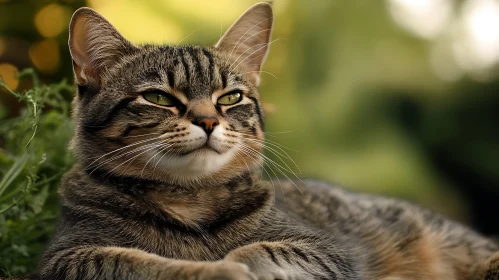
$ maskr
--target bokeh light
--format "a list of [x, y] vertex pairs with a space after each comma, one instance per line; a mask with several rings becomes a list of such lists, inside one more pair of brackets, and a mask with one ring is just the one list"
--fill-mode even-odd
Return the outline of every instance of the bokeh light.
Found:
[[434, 38], [440, 34], [450, 20], [453, 6], [453, 2], [450, 0], [390, 0], [389, 10], [392, 17], [399, 25], [416, 35], [425, 38]]
[[40, 42], [35, 43], [30, 47], [29, 51], [29, 55], [32, 62], [39, 72], [46, 74], [54, 73], [58, 69], [60, 62], [59, 45], [55, 40], [51, 39], [47, 39]]
[[0, 75], [4, 81], [10, 89], [16, 89], [19, 83], [18, 75], [18, 71], [17, 67], [11, 64], [5, 63], [1, 63], [0, 66]]
[[119, 32], [123, 34], [126, 38], [135, 43], [171, 43], [179, 41], [185, 35], [182, 30], [175, 21], [171, 20], [168, 16], [162, 14], [139, 1], [113, 0], [102, 1], [94, 0], [89, 1], [91, 7], [101, 14], [117, 28]]
[[467, 71], [473, 73], [475, 78], [485, 78], [491, 74], [484, 70], [492, 67], [498, 62], [499, 56], [499, 3], [494, 0], [470, 0], [463, 5], [461, 26], [463, 30], [458, 36], [454, 46], [454, 54], [459, 65], [461, 67]]
[[67, 28], [70, 17], [71, 11], [66, 7], [56, 4], [49, 4], [38, 11], [34, 19], [34, 23], [36, 28], [41, 35], [45, 37], [54, 37], [58, 35]]
[[0, 38], [0, 57], [6, 50], [6, 43], [4, 39], [2, 38]]

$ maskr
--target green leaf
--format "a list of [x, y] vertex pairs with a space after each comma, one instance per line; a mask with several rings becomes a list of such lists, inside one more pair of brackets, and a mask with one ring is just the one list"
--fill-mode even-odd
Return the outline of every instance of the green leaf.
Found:
[[0, 197], [7, 188], [12, 182], [21, 172], [28, 161], [29, 157], [28, 153], [24, 153], [20, 158], [18, 158], [0, 182]]

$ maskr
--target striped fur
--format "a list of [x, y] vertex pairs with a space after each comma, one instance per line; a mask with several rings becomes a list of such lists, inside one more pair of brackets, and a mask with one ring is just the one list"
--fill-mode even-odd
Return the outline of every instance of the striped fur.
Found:
[[[260, 180], [264, 117], [258, 93], [258, 73], [267, 53], [272, 25], [272, 10], [268, 4], [257, 4], [248, 10], [229, 30], [215, 46], [135, 46], [122, 37], [105, 19], [90, 9], [81, 9], [72, 17], [70, 46], [78, 89], [74, 102], [75, 135], [71, 147], [79, 162], [64, 176], [60, 190], [62, 211], [56, 235], [39, 263], [40, 279], [297, 279], [429, 279], [490, 280], [499, 278], [499, 245], [462, 226], [409, 203], [375, 196], [353, 193], [314, 180], [269, 182]], [[175, 101], [175, 106], [165, 107], [146, 100], [141, 93], [153, 89], [168, 93]], [[235, 90], [244, 96], [238, 104], [227, 106], [217, 104], [217, 98]], [[205, 117], [218, 120], [211, 131], [196, 122]], [[275, 191], [273, 184], [279, 184], [282, 191]]]

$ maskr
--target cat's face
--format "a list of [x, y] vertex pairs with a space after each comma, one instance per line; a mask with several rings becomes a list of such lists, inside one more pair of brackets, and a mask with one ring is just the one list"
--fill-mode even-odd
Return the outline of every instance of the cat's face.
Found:
[[257, 4], [248, 10], [226, 33], [215, 46], [135, 46], [124, 38], [102, 17], [90, 9], [80, 9], [73, 16], [69, 43], [79, 92], [74, 101], [76, 132], [72, 147], [89, 172], [96, 170], [100, 172], [166, 181], [178, 184], [212, 184], [221, 183], [247, 172], [251, 172], [260, 166], [263, 134], [263, 113], [257, 88], [260, 68], [267, 53], [272, 24], [272, 10], [268, 4]]

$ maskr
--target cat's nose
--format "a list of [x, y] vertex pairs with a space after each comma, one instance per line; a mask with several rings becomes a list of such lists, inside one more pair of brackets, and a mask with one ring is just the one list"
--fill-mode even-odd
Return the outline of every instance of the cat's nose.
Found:
[[200, 116], [196, 118], [195, 118], [193, 122], [196, 125], [201, 127], [209, 136], [211, 133], [214, 129], [219, 123], [219, 122], [218, 118], [211, 116]]

